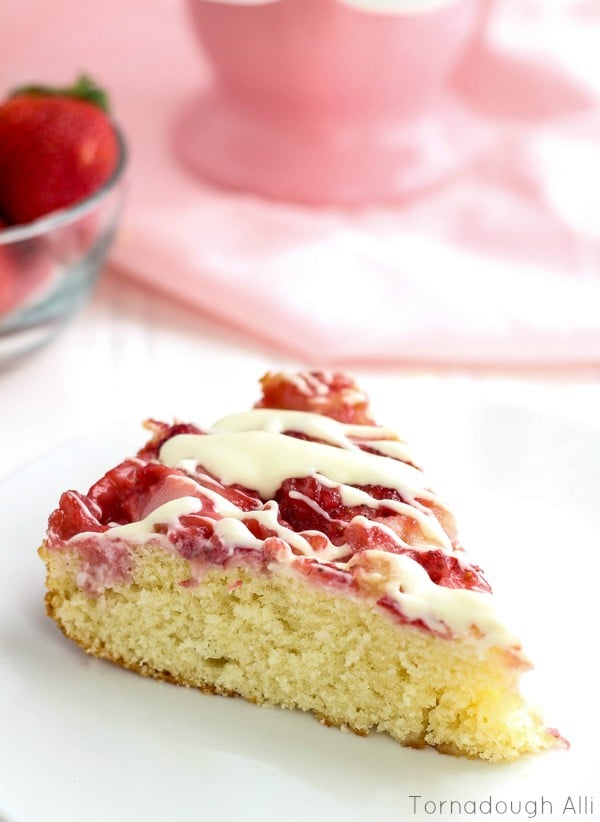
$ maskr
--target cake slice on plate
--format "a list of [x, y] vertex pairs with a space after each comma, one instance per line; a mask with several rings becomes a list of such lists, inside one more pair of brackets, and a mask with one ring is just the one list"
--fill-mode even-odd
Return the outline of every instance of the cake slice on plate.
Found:
[[405, 746], [433, 746], [443, 752], [499, 761], [564, 743], [525, 703], [518, 690], [519, 674], [529, 666], [518, 642], [497, 615], [489, 584], [460, 546], [452, 513], [431, 489], [406, 444], [391, 430], [374, 424], [365, 394], [345, 375], [313, 372], [268, 374], [262, 380], [263, 395], [253, 410], [228, 416], [206, 430], [190, 424], [147, 422], [153, 437], [137, 455], [112, 469], [85, 494], [67, 490], [53, 514], [40, 553], [47, 566], [47, 610], [63, 631], [89, 653], [115, 662], [139, 673], [212, 692], [314, 712], [326, 724], [349, 727], [357, 733], [386, 732]]

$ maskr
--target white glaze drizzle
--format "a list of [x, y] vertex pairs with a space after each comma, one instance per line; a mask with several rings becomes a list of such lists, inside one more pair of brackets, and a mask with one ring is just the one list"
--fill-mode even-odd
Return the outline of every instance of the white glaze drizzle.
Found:
[[[252, 411], [227, 416], [218, 421], [211, 429], [213, 433], [227, 432], [236, 433], [254, 431], [263, 431], [275, 434], [286, 432], [298, 432], [346, 450], [360, 451], [359, 444], [365, 444], [381, 453], [402, 461], [410, 458], [406, 444], [399, 440], [393, 430], [376, 426], [343, 424], [332, 418], [313, 413], [287, 410], [256, 409]], [[316, 474], [315, 478], [325, 485], [339, 488], [343, 504], [349, 507], [364, 505], [375, 508], [386, 507], [415, 519], [425, 537], [439, 543], [447, 552], [452, 552], [452, 545], [436, 517], [427, 508], [387, 499], [379, 500], [351, 485], [331, 480], [323, 474]], [[188, 471], [195, 461], [186, 459], [179, 462], [179, 467]], [[320, 513], [324, 513], [314, 501], [306, 497], [305, 502]], [[433, 499], [431, 493], [422, 488], [421, 498]], [[420, 471], [417, 475], [423, 477]]]
[[[322, 484], [338, 488], [343, 504], [347, 506], [366, 505], [376, 508], [385, 506], [416, 521], [426, 542], [433, 541], [446, 553], [454, 553], [449, 539], [433, 512], [417, 500], [427, 500], [443, 509], [441, 501], [425, 486], [423, 472], [399, 460], [361, 451], [351, 436], [367, 442], [372, 446], [400, 443], [392, 430], [370, 425], [347, 425], [325, 416], [308, 412], [270, 409], [255, 409], [248, 412], [231, 415], [220, 420], [212, 427], [210, 435], [177, 435], [164, 444], [159, 458], [168, 465], [191, 472], [199, 463], [226, 484], [238, 484], [257, 491], [263, 499], [270, 499], [286, 479], [313, 476]], [[380, 500], [352, 486], [369, 484], [395, 488], [406, 501]], [[297, 432], [325, 442], [314, 443], [282, 435], [286, 431]], [[410, 547], [398, 535], [394, 535], [396, 543], [404, 547]], [[459, 560], [464, 565], [464, 554], [460, 553]]]
[[261, 430], [279, 434], [286, 432], [300, 432], [308, 436], [348, 450], [358, 450], [360, 445], [365, 445], [378, 451], [383, 454], [400, 460], [414, 462], [406, 443], [399, 439], [393, 430], [378, 426], [345, 424], [324, 415], [307, 412], [289, 410], [255, 409], [251, 411], [230, 415], [219, 420], [212, 428], [211, 432], [237, 432]]
[[345, 425], [332, 418], [319, 414], [301, 411], [264, 409], [253, 409], [255, 410], [230, 415], [217, 421], [212, 428], [210, 432], [242, 432], [262, 430], [277, 434], [294, 431], [303, 433], [316, 439], [320, 439], [343, 448], [355, 450], [357, 446], [349, 439], [352, 435], [356, 436], [362, 433], [366, 438], [370, 432], [374, 436], [382, 436], [383, 431], [375, 426], [351, 426]]
[[257, 491], [263, 499], [271, 499], [286, 479], [312, 476], [316, 473], [323, 474], [337, 483], [348, 485], [380, 485], [398, 490], [404, 500], [427, 511], [417, 500], [440, 502], [431, 491], [425, 487], [422, 472], [405, 463], [359, 450], [351, 451], [331, 445], [299, 439], [262, 430], [252, 430], [240, 432], [217, 432], [206, 435], [182, 434], [172, 437], [161, 447], [160, 460], [166, 465], [177, 468], [192, 459], [226, 484], [236, 484]]
[[[341, 561], [354, 552], [349, 545], [334, 546], [328, 539], [324, 548], [316, 551], [306, 537], [312, 532], [297, 533], [279, 521], [279, 507], [272, 497], [286, 479], [312, 477], [326, 486], [337, 488], [344, 506], [385, 507], [412, 518], [418, 524], [426, 544], [406, 544], [389, 526], [360, 516], [351, 520], [367, 528], [378, 528], [402, 546], [417, 550], [438, 549], [457, 558], [463, 566], [468, 565], [464, 552], [455, 551], [434, 513], [417, 500], [426, 500], [440, 508], [445, 507], [426, 486], [422, 471], [384, 453], [374, 454], [360, 450], [357, 440], [383, 450], [400, 442], [391, 431], [374, 426], [348, 426], [321, 415], [303, 412], [260, 409], [223, 418], [205, 435], [182, 434], [171, 438], [161, 448], [159, 458], [165, 465], [186, 470], [197, 487], [197, 494], [211, 501], [214, 511], [201, 514], [227, 549], [263, 549], [265, 543], [249, 530], [244, 521], [255, 520], [284, 542], [270, 568], [292, 571], [299, 556], [333, 564], [362, 578], [377, 599], [386, 596], [395, 601], [408, 619], [423, 621], [431, 630], [462, 636], [472, 636], [484, 645], [514, 646], [516, 642], [496, 616], [491, 595], [477, 591], [449, 588], [434, 584], [422, 566], [407, 555], [371, 549], [354, 554], [349, 561]], [[162, 504], [140, 522], [110, 528], [105, 537], [140, 542], [165, 539], [155, 531], [158, 524], [177, 529], [179, 516], [203, 511], [202, 498], [187, 496]], [[258, 510], [245, 511], [203, 483], [215, 481], [198, 470], [199, 466], [225, 485], [237, 484], [257, 492], [265, 502]], [[354, 486], [376, 485], [398, 490], [404, 501], [377, 499]], [[292, 489], [291, 498], [300, 499], [327, 517], [316, 501]], [[326, 442], [314, 442], [283, 434], [284, 430], [297, 432]]]
[[[379, 598], [386, 596], [398, 603], [403, 614], [410, 620], [422, 620], [431, 630], [444, 634], [451, 632], [457, 636], [469, 636], [473, 625], [483, 636], [475, 636], [484, 647], [495, 645], [507, 647], [517, 645], [516, 640], [506, 629], [495, 613], [492, 596], [483, 592], [449, 588], [433, 584], [424, 568], [408, 556], [373, 549], [351, 557], [347, 562], [338, 561], [351, 551], [347, 545], [329, 547], [317, 553], [303, 536], [281, 525], [278, 521], [278, 505], [271, 500], [259, 511], [230, 510], [220, 519], [201, 517], [213, 526], [214, 531], [225, 547], [231, 550], [242, 548], [260, 550], [264, 549], [264, 541], [255, 537], [245, 524], [245, 520], [258, 520], [295, 550], [282, 550], [270, 566], [271, 570], [290, 570], [298, 555], [334, 564], [338, 569], [351, 571], [367, 557], [372, 568], [363, 569], [358, 577]], [[141, 543], [152, 541], [164, 542], [164, 536], [155, 532], [156, 525], [161, 524], [176, 528], [179, 517], [201, 511], [202, 501], [195, 497], [183, 497], [163, 504], [141, 521], [111, 528], [107, 535], [112, 539], [121, 539]], [[386, 528], [384, 524], [372, 522], [362, 516], [354, 519], [366, 528]], [[91, 532], [78, 534], [72, 541], [99, 536]]]
[[[310, 543], [299, 533], [278, 522], [279, 508], [275, 501], [268, 501], [261, 509], [244, 511], [226, 499], [213, 492], [209, 492], [206, 488], [198, 486], [200, 493], [215, 500], [215, 508], [218, 518], [214, 518], [208, 513], [201, 518], [211, 525], [217, 535], [221, 537], [226, 547], [231, 549], [243, 547], [263, 548], [264, 541], [257, 539], [243, 523], [247, 520], [255, 520], [271, 531], [296, 550], [295, 554], [291, 552], [290, 557], [301, 555], [308, 558], [317, 558], [323, 561], [333, 561], [343, 556], [347, 556], [350, 551], [348, 546], [335, 546], [330, 543], [323, 551], [315, 552]], [[106, 534], [112, 539], [123, 539], [133, 542], [143, 543], [157, 537], [156, 526], [161, 525], [177, 528], [179, 517], [200, 512], [203, 507], [201, 498], [185, 496], [162, 504], [140, 521], [111, 527]], [[84, 532], [74, 537], [73, 541], [91, 538], [94, 532]]]
[[[411, 620], [421, 619], [433, 630], [443, 634], [449, 631], [458, 636], [467, 636], [473, 627], [482, 632], [483, 645], [514, 646], [519, 644], [498, 618], [492, 596], [486, 593], [462, 589], [453, 589], [435, 584], [421, 565], [405, 555], [392, 554], [372, 549], [368, 554], [376, 569], [371, 574], [371, 583], [383, 593], [400, 604], [403, 614]], [[354, 563], [351, 559], [349, 567]]]
[[[145, 542], [151, 536], [156, 536], [155, 527], [159, 525], [175, 527], [179, 521], [179, 517], [195, 513], [202, 509], [202, 500], [191, 496], [184, 496], [162, 504], [155, 509], [140, 521], [114, 526], [105, 534], [112, 539], [122, 539], [134, 542]], [[93, 536], [93, 532], [83, 532], [72, 538], [71, 543], [83, 539], [88, 539]]]
[[403, 442], [390, 439], [388, 440], [365, 440], [357, 441], [357, 444], [367, 446], [375, 450], [382, 455], [386, 456], [406, 462], [415, 463], [412, 453], [408, 446]]
[[413, 518], [418, 523], [424, 537], [437, 543], [447, 553], [454, 553], [450, 540], [437, 519], [429, 510], [395, 500], [385, 498], [380, 500], [376, 499], [366, 492], [350, 485], [337, 483], [320, 474], [315, 474], [315, 478], [322, 484], [337, 489], [344, 506], [353, 507], [364, 505], [374, 508], [384, 507]]
[[289, 498], [301, 501], [320, 516], [327, 521], [332, 521], [332, 517], [312, 498], [302, 493], [292, 489], [289, 493]]

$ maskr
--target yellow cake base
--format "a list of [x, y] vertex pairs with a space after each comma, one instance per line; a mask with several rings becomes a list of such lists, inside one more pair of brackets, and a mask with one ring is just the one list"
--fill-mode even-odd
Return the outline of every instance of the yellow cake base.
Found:
[[256, 703], [267, 703], [314, 712], [325, 724], [348, 727], [364, 736], [372, 730], [388, 733], [404, 746], [432, 746], [443, 752], [502, 762], [552, 746], [557, 742], [525, 704], [518, 691], [519, 669], [511, 655], [493, 648], [482, 653], [473, 641], [440, 639], [414, 627], [399, 625], [368, 602], [320, 589], [286, 573], [256, 574], [242, 567], [210, 570], [195, 588], [180, 585], [191, 576], [189, 562], [151, 545], [137, 550], [132, 583], [104, 590], [98, 597], [89, 597], [75, 585], [80, 559], [75, 551], [52, 551], [43, 546], [39, 553], [48, 566], [46, 608], [65, 634], [94, 656], [108, 659], [139, 673], [218, 694], [239, 695]]

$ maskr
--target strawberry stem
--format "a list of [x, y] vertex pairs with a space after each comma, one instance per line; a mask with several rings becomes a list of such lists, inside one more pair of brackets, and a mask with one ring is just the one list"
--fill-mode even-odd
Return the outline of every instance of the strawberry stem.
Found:
[[100, 87], [96, 84], [90, 76], [85, 73], [79, 76], [74, 85], [67, 87], [54, 87], [35, 84], [20, 87], [11, 93], [11, 97], [19, 95], [68, 97], [82, 100], [93, 104], [108, 113], [110, 109], [108, 97], [107, 93]]

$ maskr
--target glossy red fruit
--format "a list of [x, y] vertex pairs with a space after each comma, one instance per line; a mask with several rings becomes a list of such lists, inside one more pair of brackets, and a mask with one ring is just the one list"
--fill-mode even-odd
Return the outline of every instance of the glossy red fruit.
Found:
[[345, 424], [366, 425], [373, 424], [368, 399], [349, 376], [342, 373], [332, 372], [312, 371], [293, 375], [287, 372], [267, 372], [260, 381], [263, 395], [254, 407], [306, 411], [329, 416]]
[[97, 88], [85, 77], [71, 89], [55, 91], [40, 87], [31, 87], [18, 92], [0, 107], [0, 210], [12, 223], [27, 223], [52, 212], [75, 204], [102, 186], [116, 169], [119, 153], [118, 140], [110, 118], [100, 105], [103, 99]]

